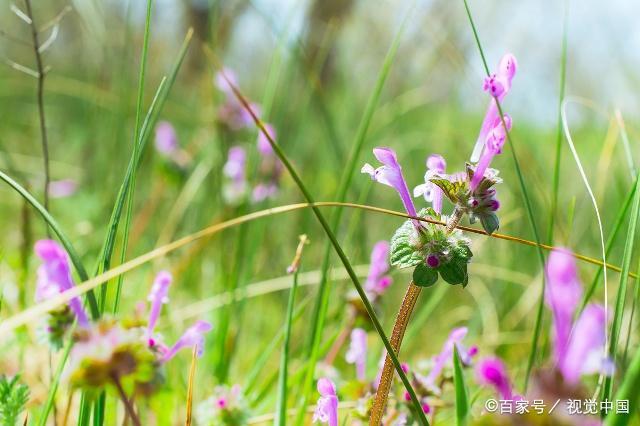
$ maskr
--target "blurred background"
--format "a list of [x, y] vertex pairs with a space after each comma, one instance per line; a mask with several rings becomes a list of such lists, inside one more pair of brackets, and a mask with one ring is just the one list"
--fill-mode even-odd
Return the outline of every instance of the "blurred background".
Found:
[[[158, 0], [154, 5], [144, 105], [147, 109], [161, 78], [169, 72], [189, 27], [196, 33], [160, 118], [173, 124], [186, 160], [177, 165], [148, 145], [138, 175], [128, 259], [211, 224], [254, 210], [303, 201], [291, 178], [285, 175], [276, 198], [257, 204], [228, 205], [221, 195], [228, 149], [237, 144], [249, 151], [250, 178], [258, 169], [255, 128], [232, 132], [220, 125], [218, 112], [225, 99], [214, 83], [215, 72], [205, 45], [236, 74], [242, 93], [262, 106], [263, 119], [275, 126], [277, 138], [317, 200], [333, 200], [346, 159], [385, 56], [408, 11], [411, 1], [387, 0], [210, 0]], [[490, 69], [495, 67], [504, 53], [513, 52], [520, 66], [511, 91], [503, 105], [514, 121], [513, 137], [542, 236], [546, 242], [558, 124], [558, 106], [564, 14], [568, 3], [566, 84], [568, 124], [603, 214], [605, 237], [631, 187], [630, 164], [638, 164], [640, 61], [640, 3], [622, 0], [569, 2], [484, 0], [469, 2]], [[146, 1], [53, 0], [33, 3], [35, 19], [51, 43], [42, 54], [47, 71], [44, 88], [53, 181], [72, 180], [77, 186], [72, 193], [50, 200], [51, 211], [69, 235], [92, 271], [132, 149], [138, 74]], [[418, 0], [409, 17], [358, 163], [373, 162], [372, 147], [389, 146], [396, 150], [411, 188], [423, 182], [426, 156], [434, 152], [445, 156], [450, 171], [462, 169], [471, 152], [489, 99], [482, 89], [484, 69], [461, 1]], [[298, 234], [308, 233], [311, 241], [303, 260], [304, 271], [318, 271], [326, 238], [309, 211], [302, 211], [273, 217], [230, 230], [126, 274], [121, 311], [132, 311], [136, 301], [144, 299], [154, 273], [168, 267], [177, 275], [170, 312], [163, 325], [167, 335], [175, 335], [196, 313], [219, 324], [221, 314], [229, 324], [225, 335], [213, 338], [206, 358], [215, 372], [203, 376], [203, 383], [242, 381], [247, 367], [282, 325], [286, 294], [275, 291], [232, 304], [223, 315], [212, 303], [192, 306], [231, 289], [281, 277], [294, 254]], [[405, 343], [406, 353], [426, 357], [439, 349], [425, 346], [427, 340], [441, 342], [453, 325], [467, 324], [472, 338], [509, 359], [522, 360], [528, 352], [541, 271], [533, 248], [473, 236], [475, 256], [467, 291], [441, 283], [442, 291], [422, 296], [429, 320], [419, 325], [413, 340]], [[0, 167], [42, 200], [44, 180], [36, 98], [36, 80], [26, 69], [36, 68], [29, 27], [12, 10], [12, 2], [0, 0]], [[35, 261], [27, 255], [34, 240], [45, 237], [44, 224], [9, 187], [0, 184], [0, 288], [5, 298], [0, 319], [32, 305]], [[567, 146], [563, 141], [559, 205], [553, 242], [598, 258], [599, 242], [594, 212]], [[339, 233], [347, 253], [365, 274], [372, 244], [391, 237], [401, 220], [373, 213], [347, 209]], [[500, 188], [501, 232], [533, 240], [510, 153], [506, 152], [493, 163], [505, 180]], [[356, 171], [346, 200], [400, 210], [401, 204], [391, 189], [375, 185]], [[342, 323], [342, 298], [352, 290], [349, 281], [333, 279], [327, 336], [337, 333]], [[0, 371], [39, 361], [38, 357], [24, 357], [25, 350], [36, 347], [32, 329], [14, 338], [24, 343], [0, 358]], [[381, 307], [381, 317], [389, 329], [408, 276], [398, 271], [392, 291]], [[41, 380], [49, 373], [40, 365], [29, 378], [37, 397], [47, 391]], [[295, 325], [295, 353], [301, 353], [308, 332], [302, 323]], [[589, 283], [596, 269], [593, 265], [580, 264], [585, 283]], [[614, 250], [611, 262], [620, 264], [621, 250]], [[184, 374], [171, 380], [183, 384]], [[312, 287], [302, 290], [313, 297]], [[522, 361], [513, 370], [523, 371]]]

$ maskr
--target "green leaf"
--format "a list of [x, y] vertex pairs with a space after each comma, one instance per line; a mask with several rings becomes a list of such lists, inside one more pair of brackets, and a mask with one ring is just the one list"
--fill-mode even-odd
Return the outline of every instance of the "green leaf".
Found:
[[431, 268], [423, 263], [419, 263], [416, 267], [413, 272], [413, 281], [415, 285], [422, 287], [429, 287], [433, 285], [437, 282], [438, 277], [438, 273], [435, 269]]
[[484, 214], [479, 216], [480, 221], [483, 228], [490, 236], [494, 232], [499, 228], [499, 219], [495, 213], [491, 212], [491, 213]]
[[463, 426], [467, 424], [470, 407], [462, 366], [458, 350], [457, 345], [454, 345], [454, 378], [455, 394], [456, 416], [456, 426]]
[[424, 256], [416, 248], [412, 243], [416, 237], [416, 232], [412, 222], [408, 220], [397, 230], [391, 239], [390, 244], [390, 261], [391, 265], [401, 268], [405, 268], [415, 266], [424, 261]]
[[467, 192], [467, 181], [451, 181], [447, 179], [437, 178], [435, 179], [430, 179], [430, 183], [431, 182], [438, 186], [453, 203], [456, 204], [459, 202], [461, 196]]
[[467, 265], [465, 261], [461, 261], [455, 257], [449, 262], [440, 266], [438, 269], [438, 271], [443, 279], [449, 284], [454, 285], [461, 284], [464, 288], [468, 282]]

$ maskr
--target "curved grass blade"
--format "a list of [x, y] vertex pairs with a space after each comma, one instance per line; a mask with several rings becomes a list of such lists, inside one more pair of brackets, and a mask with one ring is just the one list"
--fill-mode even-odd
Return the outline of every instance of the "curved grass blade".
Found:
[[615, 401], [628, 401], [629, 405], [629, 414], [614, 413], [606, 417], [604, 422], [605, 426], [625, 426], [631, 421], [633, 413], [638, 413], [638, 398], [639, 394], [637, 390], [640, 388], [640, 348], [638, 348], [631, 363], [615, 396]]
[[[86, 281], [89, 277], [73, 245], [57, 222], [45, 208], [24, 188], [4, 172], [0, 171], [0, 178], [4, 181], [23, 197], [42, 217], [57, 236], [67, 252], [72, 263], [77, 272], [79, 277], [82, 281]], [[93, 319], [99, 318], [100, 314], [97, 301], [94, 294], [93, 289], [87, 293], [87, 299]]]
[[455, 396], [456, 418], [456, 426], [465, 426], [468, 422], [470, 407], [466, 385], [465, 383], [463, 370], [457, 345], [454, 345], [454, 356], [453, 360], [454, 364], [454, 378]]

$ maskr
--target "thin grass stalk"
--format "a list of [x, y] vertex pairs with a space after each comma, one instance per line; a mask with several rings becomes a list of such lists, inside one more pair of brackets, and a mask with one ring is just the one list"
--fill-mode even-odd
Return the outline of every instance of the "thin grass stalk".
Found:
[[454, 344], [453, 365], [454, 363], [454, 384], [455, 390], [456, 426], [465, 426], [468, 422], [470, 410], [470, 404], [468, 398], [468, 393], [465, 382], [463, 369], [457, 344]]
[[[617, 351], [617, 347], [623, 316], [628, 278], [628, 272], [630, 268], [636, 236], [638, 218], [640, 211], [640, 174], [637, 175], [635, 186], [635, 192], [631, 214], [623, 256], [622, 271], [620, 278], [616, 299], [613, 323], [611, 329], [611, 334], [608, 351], [609, 357], [615, 362]], [[611, 400], [613, 388], [613, 376], [607, 376], [604, 380], [604, 384], [602, 392], [602, 400]]]
[[[504, 128], [515, 168], [526, 208], [528, 218], [538, 249], [537, 251], [541, 266], [544, 270], [545, 258], [540, 246], [540, 238], [531, 202], [529, 198], [528, 193], [517, 155], [516, 150], [511, 137], [511, 133], [508, 129], [504, 120], [504, 114], [500, 102], [494, 97], [495, 102]], [[545, 278], [543, 273], [542, 283], [536, 316], [529, 357], [523, 385], [524, 391], [526, 392], [533, 367], [536, 358], [538, 341], [541, 330], [544, 307]], [[482, 61], [487, 77], [491, 75], [470, 10], [468, 5], [467, 0], [463, 0], [466, 11], [473, 33]]]
[[[626, 366], [628, 357], [628, 351], [630, 343], [631, 336], [633, 328], [633, 323], [637, 305], [638, 301], [640, 298], [640, 277], [635, 279], [634, 286], [634, 294], [632, 302], [632, 307], [631, 312], [629, 317], [627, 334], [626, 339], [625, 347], [622, 359], [619, 365]], [[640, 269], [640, 257], [638, 260], [638, 266]]]
[[195, 374], [197, 359], [197, 347], [194, 346], [192, 352], [192, 356], [188, 379], [187, 401], [186, 408], [186, 415], [185, 426], [191, 426], [192, 422], [193, 393], [194, 389], [195, 379]]
[[[412, 313], [418, 298], [423, 287], [416, 286], [413, 282], [410, 282], [397, 315], [390, 340], [391, 346], [397, 357], [399, 355], [400, 347]], [[369, 422], [370, 426], [380, 426], [385, 410], [389, 393], [394, 376], [393, 361], [388, 351], [387, 353], [376, 393]], [[419, 411], [423, 412], [420, 405]]]
[[615, 395], [615, 401], [621, 401], [625, 400], [629, 402], [629, 414], [616, 414], [607, 416], [604, 420], [605, 426], [626, 426], [631, 420], [633, 415], [638, 413], [638, 388], [640, 388], [640, 348], [637, 348], [633, 359], [623, 378], [622, 382]]

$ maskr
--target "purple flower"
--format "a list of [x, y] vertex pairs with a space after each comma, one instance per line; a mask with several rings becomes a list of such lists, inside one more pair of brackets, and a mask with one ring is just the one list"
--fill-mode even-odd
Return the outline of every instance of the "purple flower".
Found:
[[246, 173], [246, 153], [245, 149], [239, 146], [234, 146], [229, 149], [227, 161], [223, 168], [223, 174], [230, 180], [223, 186], [223, 195], [226, 201], [233, 204], [243, 198], [247, 190]]
[[485, 79], [483, 89], [491, 94], [492, 98], [485, 115], [470, 161], [475, 163], [479, 160], [488, 135], [495, 126], [496, 119], [500, 119], [500, 115], [496, 103], [496, 99], [501, 103], [511, 87], [512, 80], [515, 75], [517, 68], [517, 62], [515, 58], [511, 53], [504, 55], [498, 67], [498, 72]]
[[465, 327], [461, 327], [457, 328], [454, 328], [450, 333], [440, 353], [433, 358], [433, 363], [428, 375], [424, 380], [425, 384], [428, 388], [434, 388], [436, 385], [436, 381], [439, 376], [446, 365], [450, 364], [453, 358], [454, 345], [458, 346], [458, 350], [462, 362], [466, 365], [471, 364], [471, 359], [477, 352], [477, 348], [473, 347], [468, 350], [463, 347], [461, 343], [469, 330]]
[[170, 285], [172, 281], [172, 277], [170, 273], [166, 271], [160, 271], [157, 275], [147, 299], [151, 304], [147, 330], [148, 346], [153, 347], [156, 343], [156, 342], [153, 336], [153, 332], [161, 311], [162, 305], [169, 302], [168, 291]]
[[566, 382], [572, 385], [577, 384], [582, 375], [602, 373], [609, 375], [613, 374], [613, 363], [604, 356], [605, 346], [606, 323], [605, 310], [601, 305], [591, 304], [586, 306], [584, 310], [576, 322], [570, 341], [566, 349], [565, 356], [559, 368]]
[[356, 366], [356, 371], [358, 380], [364, 381], [366, 377], [365, 371], [366, 367], [367, 343], [367, 334], [365, 330], [360, 328], [354, 328], [351, 333], [351, 338], [350, 345], [345, 357], [347, 362]]
[[204, 334], [210, 331], [212, 328], [211, 324], [203, 320], [199, 320], [184, 332], [184, 333], [168, 351], [163, 355], [163, 362], [166, 362], [175, 356], [177, 352], [184, 348], [196, 347], [197, 356], [202, 356], [204, 349]]
[[76, 191], [78, 187], [78, 183], [71, 179], [62, 179], [64, 180], [51, 181], [48, 186], [48, 191], [49, 195], [53, 198], [64, 198], [73, 195]]
[[557, 248], [550, 253], [546, 266], [546, 273], [547, 283], [545, 291], [545, 302], [552, 312], [554, 333], [554, 354], [557, 365], [561, 366], [565, 357], [567, 346], [569, 342], [574, 314], [582, 295], [582, 289], [578, 276], [576, 263], [571, 251], [565, 248]]
[[334, 383], [329, 378], [320, 378], [317, 383], [317, 389], [321, 396], [318, 400], [316, 408], [313, 417], [313, 422], [327, 423], [330, 426], [338, 426], [338, 400]]
[[[370, 175], [373, 180], [383, 184], [394, 188], [399, 194], [407, 213], [411, 216], [416, 217], [417, 213], [410, 194], [399, 163], [398, 164], [396, 153], [390, 148], [383, 147], [373, 148], [374, 156], [384, 165], [375, 169], [368, 162], [362, 167], [361, 172]], [[423, 227], [419, 221], [412, 219], [414, 225], [417, 230], [421, 230]]]
[[484, 151], [474, 171], [473, 177], [470, 184], [471, 191], [473, 191], [477, 188], [495, 155], [500, 154], [504, 145], [507, 133], [511, 128], [512, 123], [510, 118], [506, 113], [504, 116], [504, 123], [507, 128], [506, 132], [501, 118], [498, 116], [494, 123], [486, 138], [485, 147]]
[[[37, 256], [41, 259], [42, 263], [37, 272], [37, 284], [35, 298], [36, 302], [38, 302], [49, 299], [74, 287], [74, 283], [71, 274], [68, 255], [64, 249], [54, 240], [39, 240], [35, 245], [34, 250]], [[69, 307], [74, 313], [81, 327], [87, 327], [89, 324], [88, 318], [79, 297], [74, 297], [69, 302]]]
[[[259, 130], [257, 140], [257, 146], [258, 150], [262, 156], [273, 156], [274, 152], [269, 140], [261, 130]], [[265, 122], [264, 127], [271, 139], [275, 141], [277, 136], [275, 129], [271, 124]]]
[[382, 295], [392, 282], [392, 278], [388, 274], [390, 267], [388, 262], [389, 250], [389, 243], [386, 241], [380, 241], [375, 244], [371, 253], [370, 267], [368, 276], [365, 285], [365, 290], [370, 293], [376, 296]]
[[168, 121], [162, 121], [157, 124], [155, 131], [155, 146], [157, 151], [165, 157], [170, 157], [178, 150], [178, 142], [177, 135], [173, 126]]
[[[225, 94], [225, 101], [220, 107], [218, 111], [218, 118], [232, 130], [238, 130], [249, 127], [254, 123], [253, 118], [234, 94], [233, 90], [227, 79], [236, 87], [238, 87], [238, 81], [236, 75], [229, 69], [225, 68], [223, 73], [219, 72], [215, 75], [214, 82], [216, 87]], [[260, 106], [250, 102], [249, 105], [254, 114], [259, 117], [261, 115]]]
[[514, 396], [511, 383], [504, 364], [499, 358], [495, 357], [496, 358], [486, 358], [479, 362], [476, 369], [477, 380], [483, 385], [493, 386], [494, 388], [502, 400], [508, 400], [521, 399], [517, 396]]
[[444, 193], [438, 186], [429, 181], [432, 179], [439, 177], [444, 174], [446, 167], [446, 162], [444, 158], [437, 154], [431, 154], [426, 161], [427, 171], [424, 177], [425, 183], [415, 187], [413, 193], [414, 197], [423, 196], [427, 202], [431, 202], [434, 210], [439, 214], [442, 212], [442, 200]]

